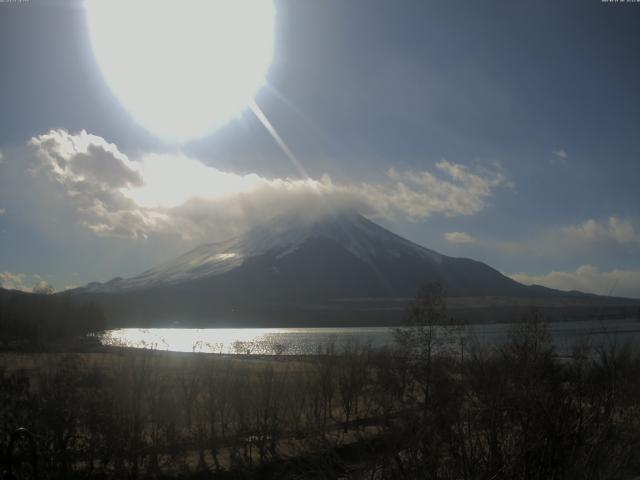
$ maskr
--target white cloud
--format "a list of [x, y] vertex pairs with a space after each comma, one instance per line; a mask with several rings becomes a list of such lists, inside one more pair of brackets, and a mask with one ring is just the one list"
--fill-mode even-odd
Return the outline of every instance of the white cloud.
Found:
[[3, 163], [3, 159], [4, 157], [2, 152], [0, 150], [0, 164]]
[[590, 219], [580, 224], [568, 226], [561, 229], [562, 233], [569, 238], [577, 241], [596, 242], [603, 242], [610, 241], [623, 244], [626, 243], [640, 243], [640, 232], [636, 232], [635, 228], [631, 221], [626, 219], [621, 219], [615, 216], [611, 216], [606, 222], [599, 222], [593, 219]]
[[553, 156], [551, 159], [551, 164], [554, 165], [558, 164], [559, 165], [566, 165], [568, 162], [569, 156], [567, 152], [564, 148], [559, 148], [557, 149], [552, 151]]
[[525, 284], [536, 284], [562, 290], [577, 290], [582, 292], [625, 297], [640, 298], [640, 270], [622, 270], [616, 269], [604, 272], [591, 265], [584, 265], [572, 272], [553, 271], [545, 275], [529, 275], [525, 273], [509, 274], [512, 279]]
[[590, 219], [578, 224], [545, 228], [517, 241], [500, 239], [482, 241], [483, 245], [495, 249], [514, 254], [524, 254], [542, 257], [557, 256], [564, 256], [568, 253], [573, 254], [624, 248], [627, 250], [640, 249], [640, 231], [631, 219], [611, 216], [607, 219], [601, 220]]
[[0, 216], [4, 215], [6, 212], [7, 211], [3, 208], [0, 208]]
[[408, 217], [417, 220], [426, 218], [436, 213], [452, 216], [475, 214], [486, 208], [495, 188], [502, 185], [508, 186], [507, 178], [498, 170], [486, 171], [479, 173], [472, 172], [465, 166], [442, 160], [436, 164], [436, 168], [446, 176], [443, 178], [428, 171], [415, 172], [411, 171], [397, 172], [394, 168], [388, 170], [388, 178], [393, 181], [393, 185], [367, 186], [367, 190], [372, 194], [371, 202], [380, 204], [381, 209], [389, 214], [402, 213]]
[[50, 294], [54, 292], [53, 288], [48, 283], [41, 279], [41, 276], [37, 274], [31, 275], [36, 281], [32, 287], [28, 286], [27, 279], [29, 275], [22, 273], [14, 273], [6, 271], [0, 273], [0, 287], [11, 290], [17, 290], [45, 294]]
[[553, 153], [557, 158], [564, 159], [568, 159], [569, 156], [565, 149], [561, 148], [560, 149], [554, 150]]
[[40, 294], [49, 295], [54, 293], [54, 291], [53, 287], [43, 280], [37, 282], [31, 289], [33, 293]]
[[18, 290], [27, 290], [26, 284], [25, 286], [26, 275], [21, 273], [14, 273], [6, 271], [0, 273], [0, 287], [7, 289]]
[[449, 232], [445, 234], [446, 240], [451, 243], [459, 243], [461, 244], [474, 243], [476, 242], [475, 238], [464, 232]]
[[146, 235], [146, 230], [155, 221], [154, 217], [139, 209], [135, 202], [124, 195], [123, 190], [142, 186], [143, 182], [137, 166], [118, 150], [114, 144], [110, 144], [102, 138], [83, 131], [73, 135], [63, 130], [52, 130], [45, 134], [34, 137], [28, 143], [35, 150], [38, 161], [34, 173], [44, 171], [50, 180], [59, 186], [68, 199], [72, 202], [87, 227], [93, 230], [108, 231], [115, 235], [135, 237]]
[[130, 186], [142, 186], [142, 179], [134, 164], [112, 144], [108, 143], [101, 137], [89, 134], [83, 130], [75, 134], [71, 134], [64, 130], [52, 130], [47, 133], [34, 137], [29, 141], [30, 145], [36, 148], [37, 154], [50, 175], [59, 182], [66, 186], [71, 195], [80, 195], [86, 193], [86, 188], [90, 186], [105, 190]]
[[176, 233], [187, 239], [204, 237], [211, 240], [227, 237], [258, 221], [289, 210], [303, 209], [310, 212], [343, 206], [351, 207], [371, 216], [388, 217], [403, 216], [412, 220], [423, 220], [434, 214], [450, 216], [471, 215], [487, 208], [496, 188], [510, 185], [498, 166], [488, 169], [473, 169], [444, 160], [437, 163], [435, 171], [397, 171], [391, 168], [379, 183], [336, 183], [326, 174], [318, 179], [268, 178], [253, 173], [242, 175], [218, 170], [197, 160], [180, 155], [145, 154], [137, 161], [133, 161], [104, 139], [83, 131], [73, 135], [60, 129], [30, 139], [29, 145], [35, 150], [38, 161], [36, 173], [44, 171], [49, 179], [69, 201], [86, 227], [98, 235], [137, 238], [156, 233]]

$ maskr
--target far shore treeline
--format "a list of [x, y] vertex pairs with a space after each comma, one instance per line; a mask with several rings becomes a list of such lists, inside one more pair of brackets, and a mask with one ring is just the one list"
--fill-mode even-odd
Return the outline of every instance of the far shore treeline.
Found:
[[53, 341], [65, 340], [104, 330], [107, 324], [102, 309], [94, 302], [77, 302], [66, 296], [46, 295], [4, 290], [0, 290], [0, 337], [2, 343], [17, 341], [34, 348]]

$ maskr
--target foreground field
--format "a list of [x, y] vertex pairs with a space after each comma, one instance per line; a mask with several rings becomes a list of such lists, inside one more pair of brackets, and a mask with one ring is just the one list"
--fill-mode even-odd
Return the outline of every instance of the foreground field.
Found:
[[[511, 333], [509, 342], [498, 350], [484, 350], [450, 339], [429, 325], [399, 333], [397, 348], [378, 351], [353, 343], [338, 351], [330, 346], [317, 355], [302, 357], [263, 357], [205, 354], [178, 354], [148, 350], [114, 349], [90, 353], [0, 353], [0, 423], [3, 427], [0, 448], [6, 449], [9, 431], [25, 425], [36, 437], [41, 478], [405, 478], [479, 479], [498, 478], [633, 478], [640, 470], [640, 357], [630, 347], [593, 350], [577, 349], [569, 360], [556, 358], [544, 323], [535, 315]], [[19, 456], [24, 473], [30, 468], [27, 456]]]

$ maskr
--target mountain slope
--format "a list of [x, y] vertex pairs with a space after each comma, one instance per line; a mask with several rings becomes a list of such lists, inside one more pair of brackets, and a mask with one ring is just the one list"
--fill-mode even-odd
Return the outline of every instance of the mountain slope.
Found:
[[[89, 284], [85, 291], [99, 293], [113, 293], [170, 287], [209, 288], [220, 283], [239, 283], [238, 277], [250, 277], [241, 280], [255, 284], [264, 281], [268, 290], [275, 290], [269, 296], [293, 299], [299, 296], [324, 298], [363, 296], [411, 296], [419, 284], [431, 281], [442, 281], [450, 295], [516, 295], [530, 290], [486, 265], [472, 260], [444, 256], [400, 237], [359, 215], [350, 212], [323, 216], [312, 221], [290, 216], [254, 228], [242, 236], [223, 242], [202, 245], [179, 257], [130, 279], [118, 278], [104, 284]], [[224, 282], [215, 281], [224, 276]]]
[[524, 286], [483, 263], [469, 259], [444, 256], [400, 237], [358, 214], [341, 212], [309, 219], [293, 216], [282, 217], [251, 229], [245, 234], [227, 241], [203, 245], [164, 264], [129, 279], [118, 278], [103, 284], [95, 283], [68, 293], [99, 302], [111, 318], [144, 320], [153, 323], [162, 317], [164, 322], [183, 321], [187, 318], [198, 318], [201, 323], [212, 324], [238, 325], [239, 319], [250, 325], [299, 325], [342, 324], [342, 319], [351, 324], [388, 322], [384, 319], [401, 315], [405, 299], [413, 297], [421, 284], [441, 281], [449, 297], [499, 297], [552, 299], [565, 298], [582, 299], [594, 297], [576, 292], [563, 292], [536, 286]]

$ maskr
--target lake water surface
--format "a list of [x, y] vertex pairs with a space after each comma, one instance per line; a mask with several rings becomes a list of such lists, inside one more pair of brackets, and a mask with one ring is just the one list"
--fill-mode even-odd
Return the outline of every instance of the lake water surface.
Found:
[[[394, 328], [384, 327], [358, 327], [354, 328], [219, 328], [201, 329], [179, 328], [152, 328], [148, 329], [130, 328], [108, 331], [102, 342], [107, 345], [118, 345], [181, 352], [234, 353], [267, 355], [280, 354], [296, 355], [317, 353], [319, 349], [334, 343], [338, 349], [351, 342], [380, 347], [394, 344]], [[550, 331], [558, 353], [569, 353], [576, 343], [597, 346], [630, 342], [640, 346], [640, 322], [634, 319], [555, 322], [550, 324]], [[514, 325], [504, 323], [465, 326], [464, 335], [484, 346], [501, 345], [508, 337], [508, 332]]]

